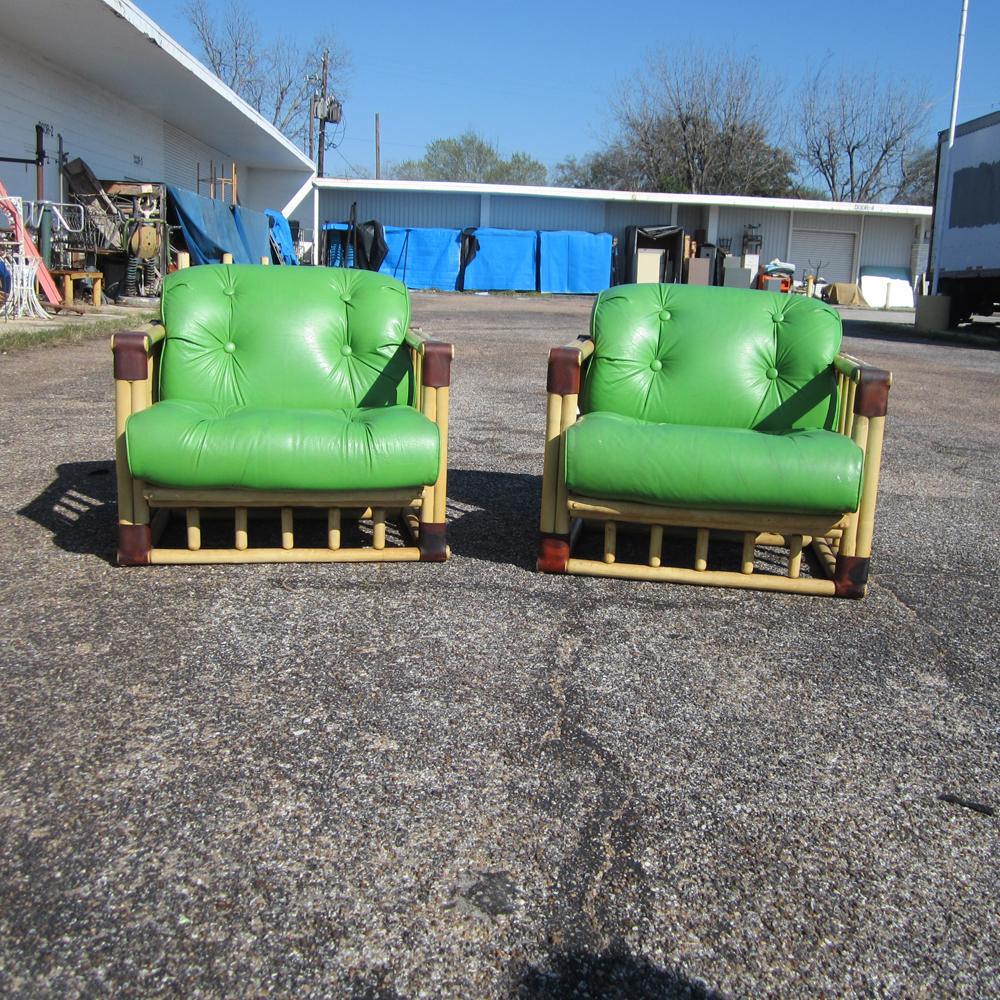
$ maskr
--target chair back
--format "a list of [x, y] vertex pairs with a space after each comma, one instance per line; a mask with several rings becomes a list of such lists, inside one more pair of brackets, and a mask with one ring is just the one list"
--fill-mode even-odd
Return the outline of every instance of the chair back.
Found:
[[582, 412], [609, 411], [654, 422], [781, 431], [799, 428], [834, 428], [837, 415], [837, 388], [832, 362], [840, 347], [842, 330], [840, 317], [832, 308], [812, 298], [759, 291], [673, 284], [618, 285], [599, 294], [592, 311], [591, 332], [596, 345], [582, 384], [581, 406]]
[[161, 301], [162, 318], [166, 332], [160, 371], [160, 397], [211, 403], [226, 411], [242, 407], [320, 409], [388, 406], [412, 401], [413, 377], [409, 353], [404, 341], [410, 319], [410, 303], [406, 287], [393, 278], [373, 272], [332, 268], [249, 265], [203, 265], [176, 271], [165, 278]]

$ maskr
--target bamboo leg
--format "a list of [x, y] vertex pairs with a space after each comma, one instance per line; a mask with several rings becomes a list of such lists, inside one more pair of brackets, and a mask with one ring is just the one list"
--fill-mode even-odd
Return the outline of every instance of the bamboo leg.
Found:
[[435, 484], [434, 507], [434, 522], [440, 524], [446, 521], [447, 482], [448, 438], [449, 395], [450, 391], [448, 386], [437, 387], [436, 394], [436, 414], [440, 437], [440, 450], [438, 478]]
[[339, 508], [328, 508], [328, 547], [332, 550], [338, 550], [341, 546], [341, 512]]
[[222, 263], [224, 264], [231, 265], [233, 262], [233, 255], [227, 252], [222, 254]]
[[741, 561], [741, 572], [748, 575], [753, 573], [754, 569], [754, 556], [756, 541], [756, 533], [752, 532], [745, 532], [743, 536], [743, 541]]
[[709, 541], [709, 530], [704, 528], [698, 528], [696, 536], [695, 557], [694, 570], [703, 572], [707, 570], [707, 561]]
[[[424, 490], [420, 514], [421, 523], [433, 523], [436, 505], [436, 486], [427, 486]], [[422, 413], [430, 421], [437, 423], [437, 387], [423, 386]]]
[[882, 454], [885, 417], [871, 417], [869, 421], [868, 435], [863, 474], [863, 489], [859, 512], [856, 545], [856, 555], [867, 558], [871, 556], [871, 547], [874, 528], [874, 518]]
[[543, 489], [541, 507], [540, 531], [550, 533], [554, 531], [556, 497], [556, 479], [558, 473], [560, 442], [561, 397], [554, 393], [549, 393], [547, 403], [546, 430], [543, 465]]
[[183, 251], [177, 253], [177, 270], [189, 268], [190, 266], [190, 253]]
[[793, 535], [788, 540], [788, 569], [787, 574], [789, 578], [794, 579], [799, 578], [801, 569], [801, 561], [804, 537], [800, 535]]
[[377, 550], [385, 549], [386, 531], [386, 513], [384, 508], [377, 508], [373, 510], [372, 520], [373, 524], [373, 548]]
[[604, 528], [604, 563], [611, 564], [615, 562], [616, 554], [616, 544], [617, 526], [615, 521], [606, 521]]
[[282, 548], [288, 550], [294, 548], [293, 512], [291, 508], [281, 508], [281, 540]]
[[234, 511], [235, 517], [235, 537], [234, 542], [236, 550], [243, 551], [248, 548], [248, 513], [247, 508], [236, 507]]
[[562, 397], [560, 424], [559, 450], [556, 456], [556, 494], [554, 518], [554, 533], [562, 535], [568, 534], [570, 527], [570, 517], [567, 506], [567, 491], [562, 466], [562, 449], [564, 445], [564, 431], [575, 422], [578, 400], [578, 394], [569, 394]]
[[131, 388], [129, 382], [122, 380], [115, 381], [116, 406], [116, 433], [115, 446], [117, 489], [118, 519], [123, 523], [133, 523], [133, 495], [132, 478], [129, 470], [125, 442], [125, 423], [131, 411]]
[[658, 567], [661, 565], [662, 553], [663, 525], [652, 525], [650, 532], [649, 557], [648, 562], [651, 567]]
[[195, 551], [201, 549], [201, 538], [200, 513], [198, 508], [186, 508], [186, 515], [187, 539], [187, 546], [189, 550]]

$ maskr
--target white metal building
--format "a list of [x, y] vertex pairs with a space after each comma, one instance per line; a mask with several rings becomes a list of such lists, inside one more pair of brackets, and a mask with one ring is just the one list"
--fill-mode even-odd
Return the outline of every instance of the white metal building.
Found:
[[[761, 261], [779, 259], [796, 264], [801, 274], [821, 266], [823, 277], [830, 281], [856, 282], [862, 266], [904, 268], [912, 275], [923, 271], [931, 216], [931, 207], [707, 195], [663, 194], [504, 185], [318, 178], [313, 181], [312, 225], [347, 220], [355, 203], [358, 220], [376, 219], [385, 225], [415, 227], [490, 227], [533, 230], [569, 230], [610, 233], [621, 238], [627, 225], [681, 225], [688, 233], [703, 229], [707, 243], [729, 238], [736, 253], [741, 248], [744, 229], [748, 224], [759, 225], [763, 241]], [[305, 203], [297, 210], [300, 217], [306, 209]]]
[[[161, 181], [194, 190], [199, 162], [204, 177], [212, 160], [228, 175], [236, 162], [240, 202], [251, 209], [283, 209], [310, 180], [314, 166], [304, 154], [128, 0], [3, 0], [0, 22], [0, 156], [30, 159], [35, 156], [35, 123], [43, 124], [47, 163], [44, 169], [44, 196], [58, 201], [59, 177], [56, 153], [60, 134], [68, 158], [82, 157], [99, 178]], [[36, 167], [0, 162], [0, 175], [10, 194], [33, 199], [36, 195]]]

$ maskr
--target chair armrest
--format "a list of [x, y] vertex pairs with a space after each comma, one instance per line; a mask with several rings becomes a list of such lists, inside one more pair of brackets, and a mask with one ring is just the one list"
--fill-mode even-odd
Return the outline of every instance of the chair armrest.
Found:
[[416, 330], [410, 329], [405, 333], [405, 343], [420, 359], [418, 370], [418, 385], [422, 387], [442, 388], [450, 386], [451, 363], [454, 357], [454, 346], [449, 343], [431, 340], [426, 338]]
[[547, 392], [562, 396], [579, 394], [580, 388], [582, 365], [594, 352], [594, 341], [588, 337], [580, 337], [576, 342], [551, 349], [549, 356], [547, 380]]
[[161, 346], [165, 335], [165, 328], [157, 321], [137, 331], [124, 331], [114, 334], [112, 338], [112, 349], [114, 361], [114, 379], [132, 382], [147, 380], [149, 370], [148, 361], [156, 349]]
[[871, 366], [849, 355], [841, 353], [834, 358], [835, 370], [856, 384], [853, 409], [855, 415], [870, 417], [886, 416], [889, 390], [892, 384], [891, 372]]

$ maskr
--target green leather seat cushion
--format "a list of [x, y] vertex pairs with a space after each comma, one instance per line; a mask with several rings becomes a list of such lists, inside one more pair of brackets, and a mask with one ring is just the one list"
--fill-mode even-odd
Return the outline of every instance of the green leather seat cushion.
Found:
[[241, 488], [265, 490], [365, 490], [430, 485], [438, 479], [439, 435], [437, 425], [409, 406], [331, 409], [239, 408], [227, 411], [210, 403], [175, 400], [162, 401], [130, 417], [126, 425], [127, 456], [132, 475], [155, 485], [183, 488]]
[[860, 448], [845, 436], [821, 429], [794, 429], [772, 434], [751, 429], [654, 423], [610, 412], [588, 413], [566, 431], [565, 468], [567, 487], [572, 494], [608, 499], [629, 500], [665, 506], [717, 508], [721, 509], [839, 513], [857, 510], [861, 488], [863, 455]]

